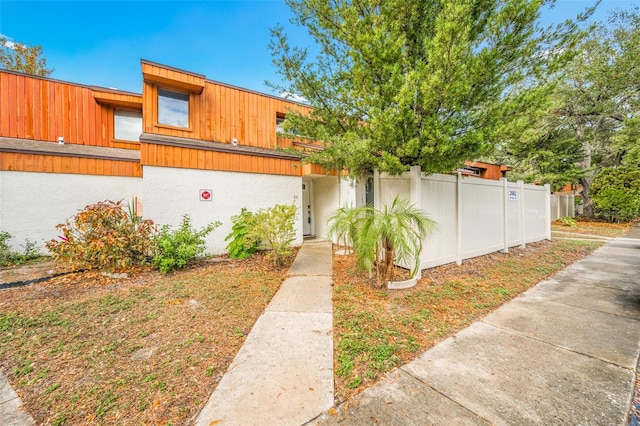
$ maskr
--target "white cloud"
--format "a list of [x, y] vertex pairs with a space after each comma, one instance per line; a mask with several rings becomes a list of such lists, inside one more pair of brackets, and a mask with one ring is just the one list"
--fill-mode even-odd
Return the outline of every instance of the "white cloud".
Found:
[[280, 97], [297, 102], [308, 104], [309, 103], [307, 99], [300, 95], [287, 92], [282, 92], [281, 94], [280, 92]]
[[9, 37], [5, 35], [0, 33], [0, 38], [6, 38], [6, 40], [4, 44], [3, 45], [8, 48], [13, 49], [15, 45], [16, 44], [12, 41], [11, 41]]

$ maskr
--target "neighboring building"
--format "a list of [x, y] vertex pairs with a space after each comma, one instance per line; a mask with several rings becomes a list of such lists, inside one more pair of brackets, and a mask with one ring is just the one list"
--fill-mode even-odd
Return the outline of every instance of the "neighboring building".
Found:
[[478, 161], [466, 161], [465, 166], [457, 170], [460, 173], [465, 176], [470, 176], [493, 180], [498, 180], [506, 177], [507, 172], [512, 170], [511, 166], [500, 165]]
[[342, 204], [339, 199], [355, 201], [355, 189], [343, 178], [340, 189], [336, 173], [328, 173], [317, 165], [301, 163], [300, 156], [282, 150], [296, 143], [277, 134], [277, 126], [289, 111], [306, 111], [308, 107], [288, 100], [207, 80], [204, 76], [143, 60], [141, 64], [143, 79], [142, 94], [82, 85], [8, 71], [0, 70], [0, 229], [13, 234], [12, 244], [17, 247], [28, 239], [42, 247], [45, 241], [59, 235], [54, 227], [87, 205], [106, 199], [140, 200], [145, 216], [160, 224], [178, 225], [183, 214], [190, 214], [196, 227], [219, 219], [224, 224], [207, 239], [208, 252], [224, 252], [224, 238], [231, 230], [231, 217], [245, 207], [253, 211], [276, 204], [295, 204], [300, 212], [297, 243], [301, 243], [303, 235], [326, 235], [326, 213]]

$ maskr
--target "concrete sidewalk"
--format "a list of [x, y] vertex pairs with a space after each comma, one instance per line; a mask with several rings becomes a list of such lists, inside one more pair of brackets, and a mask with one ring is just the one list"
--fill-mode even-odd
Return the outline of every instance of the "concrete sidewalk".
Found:
[[447, 425], [451, 424], [494, 425], [621, 425], [626, 424], [634, 385], [640, 338], [640, 228], [636, 226], [631, 232], [608, 243], [587, 257], [533, 288], [478, 322], [431, 349], [416, 360], [392, 372], [382, 381], [341, 406], [334, 415], [326, 413], [307, 424], [318, 425], [370, 425]]
[[251, 331], [239, 352], [196, 420], [196, 425], [300, 425], [328, 410], [334, 404], [332, 314], [332, 244], [326, 240], [307, 240], [303, 245], [289, 271], [289, 275]]

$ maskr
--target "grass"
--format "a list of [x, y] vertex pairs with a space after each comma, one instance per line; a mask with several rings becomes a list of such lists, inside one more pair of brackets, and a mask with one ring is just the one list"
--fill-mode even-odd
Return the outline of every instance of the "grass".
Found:
[[[334, 256], [334, 294], [333, 299], [336, 402], [340, 403], [374, 383], [392, 369], [410, 361], [439, 342], [483, 317], [498, 307], [539, 282], [588, 254], [601, 245], [602, 241], [566, 240], [552, 240], [527, 245], [524, 249], [510, 249], [508, 254], [496, 253], [464, 261], [462, 265], [451, 264], [423, 271], [423, 277], [416, 287], [405, 290], [383, 291], [369, 287], [366, 275], [357, 272], [353, 256]], [[600, 223], [579, 222], [571, 231], [612, 237], [621, 235], [630, 225], [623, 226]]]
[[72, 274], [37, 285], [3, 291], [0, 300], [0, 364], [24, 402], [26, 410], [35, 418], [37, 424], [110, 424], [127, 425], [150, 424], [183, 424], [189, 422], [204, 405], [257, 319], [279, 287], [287, 269], [271, 270], [271, 260], [258, 257], [251, 260], [204, 264], [190, 270], [164, 276], [154, 272], [142, 272], [129, 280], [112, 280], [95, 273]]

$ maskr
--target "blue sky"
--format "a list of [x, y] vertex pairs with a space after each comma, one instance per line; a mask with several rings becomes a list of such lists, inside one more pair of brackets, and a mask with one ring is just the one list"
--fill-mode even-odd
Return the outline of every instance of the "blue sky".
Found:
[[[285, 25], [293, 44], [308, 45], [306, 30], [292, 27], [288, 22], [292, 14], [282, 0], [242, 1], [153, 1], [149, 0], [127, 1], [120, 0], [106, 1], [60, 1], [0, 0], [0, 33], [14, 40], [42, 46], [49, 66], [56, 68], [51, 78], [136, 92], [141, 92], [140, 58], [206, 75], [210, 79], [267, 93], [272, 91], [264, 85], [264, 80], [279, 81], [267, 47], [269, 40], [269, 29], [278, 23]], [[558, 22], [574, 16], [593, 0], [559, 0], [554, 9], [543, 13], [544, 22]], [[603, 0], [593, 20], [604, 20], [608, 12], [617, 8], [627, 9], [633, 5], [640, 5], [640, 0]]]

